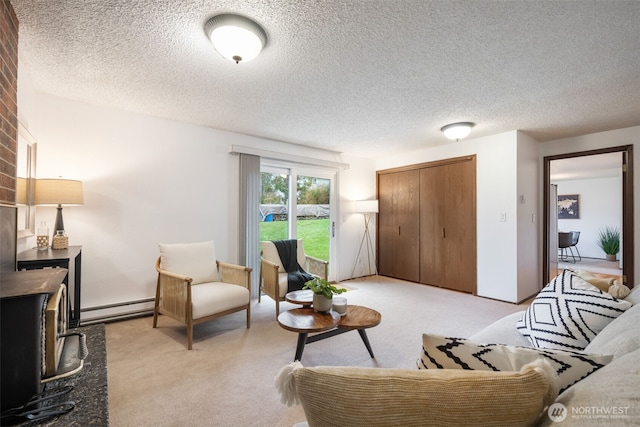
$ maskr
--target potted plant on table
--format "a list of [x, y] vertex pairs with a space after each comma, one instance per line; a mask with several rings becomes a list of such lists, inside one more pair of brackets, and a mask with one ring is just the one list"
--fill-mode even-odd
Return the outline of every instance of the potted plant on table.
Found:
[[609, 261], [616, 261], [616, 255], [619, 251], [620, 241], [620, 232], [618, 228], [612, 227], [606, 227], [599, 231], [597, 243], [600, 248], [604, 251], [606, 255], [606, 259]]
[[332, 307], [332, 301], [333, 295], [341, 294], [347, 291], [346, 289], [337, 287], [329, 283], [326, 279], [316, 278], [306, 282], [303, 289], [310, 289], [313, 293], [313, 307], [316, 312], [329, 312]]

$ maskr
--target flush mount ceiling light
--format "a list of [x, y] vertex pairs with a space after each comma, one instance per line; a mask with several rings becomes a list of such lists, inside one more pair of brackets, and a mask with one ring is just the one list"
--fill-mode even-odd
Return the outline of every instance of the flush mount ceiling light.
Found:
[[213, 17], [208, 20], [205, 25], [205, 31], [213, 44], [216, 51], [223, 57], [237, 63], [249, 61], [257, 56], [265, 46], [267, 41], [267, 37], [265, 31], [255, 22], [245, 17], [232, 14], [222, 14]]
[[447, 138], [458, 141], [463, 138], [469, 135], [471, 128], [475, 126], [475, 123], [469, 122], [460, 122], [449, 124], [441, 128], [441, 130]]

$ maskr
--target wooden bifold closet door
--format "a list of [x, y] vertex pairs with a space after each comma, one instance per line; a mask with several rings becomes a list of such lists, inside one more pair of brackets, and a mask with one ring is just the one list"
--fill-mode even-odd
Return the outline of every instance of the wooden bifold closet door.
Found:
[[410, 281], [419, 282], [419, 170], [411, 170], [378, 175], [378, 192], [379, 204], [378, 227], [378, 246], [379, 274]]
[[420, 282], [428, 284], [475, 294], [477, 281], [476, 254], [475, 157], [450, 163], [420, 169]]
[[476, 256], [476, 168], [475, 155], [378, 172], [378, 195], [379, 203], [378, 226], [378, 249], [379, 273], [387, 276], [476, 294], [477, 277]]

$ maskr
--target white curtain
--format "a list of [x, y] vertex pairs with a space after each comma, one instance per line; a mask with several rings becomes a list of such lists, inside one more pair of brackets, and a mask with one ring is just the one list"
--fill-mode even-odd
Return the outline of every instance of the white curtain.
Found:
[[259, 248], [259, 208], [261, 187], [260, 170], [260, 156], [245, 154], [240, 154], [239, 167], [239, 215], [238, 258], [239, 264], [251, 267], [253, 271], [251, 276], [252, 286], [251, 292], [252, 298], [257, 298], [259, 290], [259, 265], [260, 261]]

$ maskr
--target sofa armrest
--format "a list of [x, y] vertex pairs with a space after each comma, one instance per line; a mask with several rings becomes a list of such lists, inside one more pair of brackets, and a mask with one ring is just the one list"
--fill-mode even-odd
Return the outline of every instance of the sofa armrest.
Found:
[[[191, 290], [192, 278], [187, 276], [164, 270], [160, 267], [161, 257], [156, 260], [156, 269], [158, 273], [155, 303], [155, 307], [159, 312], [167, 315], [179, 321], [186, 322], [188, 311], [187, 307], [191, 305]], [[156, 321], [154, 319], [154, 328]]]
[[260, 290], [275, 300], [280, 299], [279, 282], [279, 265], [264, 259], [261, 259], [260, 278]]
[[554, 422], [547, 415], [540, 420], [540, 426], [553, 427], [557, 426], [568, 427], [576, 427], [612, 425], [619, 426], [637, 426], [640, 419], [640, 409], [638, 405], [638, 390], [640, 390], [640, 371], [637, 366], [640, 359], [640, 349], [638, 349], [615, 359], [610, 363], [572, 386], [559, 395], [556, 402], [562, 404], [566, 408], [567, 416], [561, 423]]

